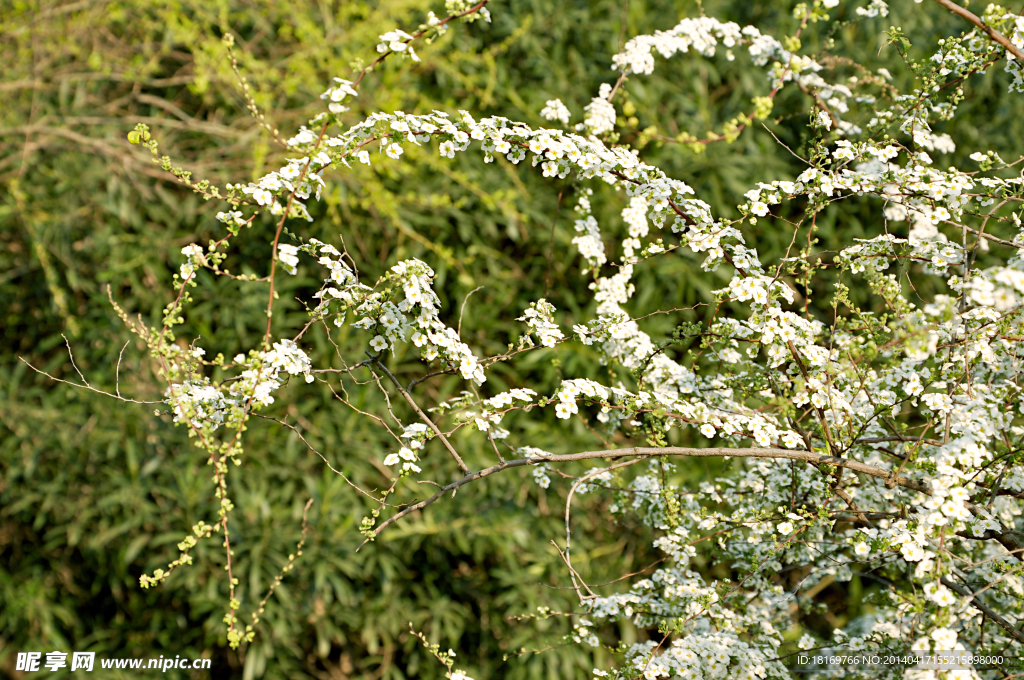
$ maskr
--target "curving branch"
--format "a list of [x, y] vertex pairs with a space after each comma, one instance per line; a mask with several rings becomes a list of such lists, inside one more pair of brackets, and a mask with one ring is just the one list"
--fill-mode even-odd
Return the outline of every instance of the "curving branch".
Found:
[[890, 484], [931, 495], [930, 485], [925, 481], [912, 479], [883, 468], [848, 459], [810, 451], [792, 450], [773, 448], [742, 448], [632, 447], [628, 448], [580, 452], [571, 454], [556, 454], [511, 460], [471, 473], [444, 487], [431, 497], [410, 505], [386, 520], [372, 531], [374, 536], [379, 535], [385, 528], [411, 513], [433, 503], [450, 490], [453, 494], [463, 485], [506, 469], [542, 463], [572, 462], [600, 458], [621, 458], [635, 456], [646, 458], [658, 456], [762, 458], [798, 460], [817, 465], [833, 465], [885, 480]]
[[1004, 48], [1024, 65], [1024, 51], [1017, 47], [1004, 35], [987, 25], [977, 15], [949, 0], [935, 0], [938, 4], [952, 12], [966, 19], [975, 25], [988, 35], [993, 41], [1004, 47]]

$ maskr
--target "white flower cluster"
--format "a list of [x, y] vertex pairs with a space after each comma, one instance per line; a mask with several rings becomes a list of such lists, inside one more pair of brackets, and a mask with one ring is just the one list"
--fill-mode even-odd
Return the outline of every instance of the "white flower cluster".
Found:
[[525, 321], [530, 328], [532, 333], [536, 333], [543, 347], [554, 347], [556, 343], [565, 337], [554, 320], [553, 315], [556, 307], [543, 298], [531, 304], [525, 311], [523, 316], [516, 320]]
[[420, 57], [416, 54], [415, 50], [411, 44], [413, 36], [399, 29], [395, 29], [379, 36], [380, 42], [377, 46], [377, 51], [382, 54], [392, 52], [398, 53], [408, 57], [413, 61], [417, 62], [421, 61]]
[[420, 460], [418, 452], [422, 450], [429, 435], [427, 426], [421, 423], [414, 423], [404, 428], [401, 438], [405, 442], [398, 453], [390, 453], [382, 462], [388, 467], [402, 463], [402, 473], [418, 473], [422, 471], [416, 463]]
[[510, 432], [496, 425], [501, 422], [502, 414], [497, 411], [506, 411], [532, 404], [533, 400], [537, 393], [529, 388], [515, 388], [482, 401], [484, 408], [479, 414], [468, 410], [465, 414], [465, 418], [472, 419], [479, 431], [487, 432], [489, 437], [493, 439], [504, 439], [509, 436]]
[[328, 108], [332, 113], [339, 114], [349, 110], [342, 104], [348, 96], [356, 97], [358, 93], [353, 87], [353, 82], [336, 77], [334, 80], [336, 84], [333, 88], [329, 89], [321, 95], [321, 99], [325, 99], [329, 100]]
[[753, 645], [734, 634], [704, 632], [674, 639], [663, 653], [652, 658], [651, 654], [657, 643], [651, 641], [632, 645], [625, 653], [634, 669], [642, 673], [645, 680], [674, 677], [685, 678], [689, 680], [723, 680], [728, 677], [743, 680], [763, 680], [790, 678], [789, 673], [768, 646]]
[[[1024, 64], [1021, 64], [1013, 55], [1007, 54], [1006, 57], [1005, 71], [1013, 76], [1013, 81], [1010, 87], [1011, 91], [1015, 91], [1019, 93], [1024, 93]], [[1003, 15], [1013, 20], [1012, 26], [1012, 30], [1009, 35], [1010, 41], [1017, 47], [1024, 50], [1024, 15], [1019, 15], [1015, 17], [1008, 13]]]
[[179, 274], [183, 281], [188, 282], [192, 280], [198, 267], [202, 267], [206, 265], [206, 257], [202, 247], [196, 244], [190, 244], [182, 249], [181, 253], [186, 256], [187, 261], [180, 266]]
[[396, 304], [381, 293], [369, 293], [355, 310], [364, 317], [352, 325], [356, 327], [375, 330], [377, 334], [371, 341], [371, 348], [377, 352], [385, 351], [400, 342], [406, 342], [407, 334], [415, 346], [421, 348], [421, 356], [427, 361], [438, 359], [457, 368], [465, 379], [482, 385], [486, 380], [483, 368], [469, 346], [462, 342], [454, 330], [446, 326], [438, 318], [440, 301], [432, 287], [434, 271], [420, 260], [408, 260], [393, 266], [386, 279], [397, 286], [405, 296]]
[[170, 383], [165, 393], [166, 402], [173, 407], [174, 422], [185, 421], [197, 428], [207, 426], [214, 430], [224, 423], [238, 424], [243, 417], [242, 408], [250, 401], [256, 407], [267, 406], [275, 402], [272, 393], [284, 385], [288, 375], [304, 375], [306, 383], [313, 382], [312, 367], [308, 355], [291, 340], [283, 339], [275, 343], [269, 352], [251, 353], [248, 357], [242, 354], [235, 356], [235, 364], [245, 368], [234, 382], [216, 384], [204, 376], [190, 378], [180, 383]]
[[559, 121], [564, 125], [568, 125], [570, 117], [570, 112], [560, 99], [556, 99], [548, 100], [540, 113], [545, 120], [554, 121]]
[[574, 222], [574, 229], [582, 235], [573, 237], [572, 242], [577, 248], [580, 254], [597, 273], [600, 267], [607, 262], [604, 244], [601, 237], [600, 227], [591, 213], [589, 196], [593, 193], [591, 189], [587, 189], [580, 197], [575, 210], [581, 217]]
[[190, 379], [178, 384], [171, 384], [165, 393], [166, 402], [172, 406], [175, 424], [184, 418], [198, 428], [205, 424], [215, 429], [221, 425], [230, 414], [231, 408], [239, 403], [238, 399], [225, 396], [217, 387], [207, 380], [201, 379]]
[[592, 135], [601, 135], [614, 129], [616, 118], [615, 108], [610, 101], [612, 86], [606, 83], [600, 86], [599, 95], [592, 100], [585, 108], [586, 117], [583, 123], [584, 127], [590, 131]]
[[218, 212], [215, 217], [219, 221], [231, 227], [237, 228], [243, 226], [246, 222], [241, 211], [234, 210], [236, 211], [230, 211]]
[[[330, 157], [321, 150], [311, 159], [304, 157], [290, 160], [286, 166], [261, 178], [258, 182], [252, 183], [240, 188], [242, 193], [250, 196], [260, 206], [266, 207], [273, 216], [284, 215], [286, 205], [290, 205], [289, 216], [313, 221], [301, 199], [308, 199], [312, 193], [318, 201], [324, 184], [321, 174], [323, 169], [331, 163]], [[303, 143], [314, 144], [316, 140], [314, 135], [306, 129], [288, 141], [289, 145], [294, 146]]]
[[708, 57], [713, 56], [720, 39], [724, 47], [731, 48], [742, 42], [744, 34], [751, 37], [751, 55], [763, 62], [782, 51], [782, 45], [773, 40], [766, 48], [760, 42], [763, 38], [758, 30], [749, 26], [744, 29], [734, 22], [722, 22], [710, 17], [684, 18], [678, 25], [667, 31], [658, 31], [653, 35], [641, 35], [627, 41], [622, 52], [612, 57], [613, 68], [630, 73], [650, 75], [654, 69], [654, 59], [651, 53], [654, 49], [667, 59], [679, 52], [687, 53], [691, 47], [697, 52]]
[[856, 14], [869, 18], [884, 17], [888, 16], [889, 12], [888, 4], [882, 0], [872, 0], [867, 7], [860, 7], [856, 8]]
[[[549, 488], [551, 481], [549, 475], [550, 469], [547, 464], [542, 463], [532, 465], [531, 473], [535, 481], [540, 488], [545, 489]], [[541, 458], [552, 455], [550, 453], [536, 447], [524, 446], [515, 451], [524, 458]]]

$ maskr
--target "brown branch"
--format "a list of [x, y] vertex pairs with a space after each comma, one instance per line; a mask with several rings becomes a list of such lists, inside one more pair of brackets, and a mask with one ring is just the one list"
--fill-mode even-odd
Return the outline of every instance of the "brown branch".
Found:
[[940, 5], [952, 12], [964, 18], [974, 24], [984, 32], [995, 42], [1002, 46], [1017, 59], [1024, 64], [1024, 51], [1017, 47], [1008, 39], [1002, 34], [984, 23], [982, 19], [968, 10], [958, 5], [950, 0], [934, 0]]
[[[815, 407], [823, 432], [825, 438], [829, 447], [830, 451], [834, 453], [838, 450], [832, 438], [829, 426], [823, 410], [819, 407]], [[792, 341], [788, 339], [787, 343], [793, 357], [806, 383], [809, 383], [810, 377], [799, 352]], [[839, 480], [837, 476], [837, 485]]]
[[962, 224], [947, 220], [943, 222], [958, 228], [961, 228], [974, 235], [1002, 245], [1014, 248], [1019, 249], [1020, 245], [997, 237], [982, 231], [979, 231]]
[[942, 446], [942, 443], [933, 439], [921, 439], [903, 436], [898, 434], [890, 436], [882, 437], [863, 438], [855, 440], [854, 443], [859, 444], [881, 443], [894, 441], [915, 443], [919, 442], [927, 445], [936, 446]]
[[[409, 506], [385, 521], [374, 530], [374, 536], [378, 535], [388, 526], [411, 513], [433, 503], [448, 491], [455, 491], [463, 485], [507, 469], [543, 463], [571, 462], [599, 458], [618, 458], [634, 456], [726, 457], [783, 459], [798, 460], [814, 464], [833, 465], [885, 480], [893, 479], [893, 471], [852, 460], [809, 451], [771, 448], [702, 448], [668, 447], [658, 448], [633, 447], [629, 448], [579, 452], [571, 454], [554, 454], [507, 461], [466, 475], [462, 478], [442, 488], [432, 496]], [[894, 485], [931, 495], [930, 486], [926, 481], [897, 476], [894, 481]]]

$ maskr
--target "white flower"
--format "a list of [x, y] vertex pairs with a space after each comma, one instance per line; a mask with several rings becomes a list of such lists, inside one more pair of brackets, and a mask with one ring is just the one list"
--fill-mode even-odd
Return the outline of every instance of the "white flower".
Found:
[[291, 244], [278, 244], [278, 258], [281, 263], [283, 268], [288, 272], [293, 275], [297, 273], [298, 257], [297, 258], [298, 247]]
[[934, 209], [931, 214], [931, 220], [933, 224], [937, 224], [943, 221], [949, 220], [951, 216], [949, 212], [946, 208], [939, 206]]
[[700, 431], [705, 437], [709, 438], [713, 438], [716, 434], [716, 430], [714, 426], [709, 423], [706, 423], [701, 426]]
[[768, 214], [769, 210], [767, 204], [758, 200], [756, 200], [751, 203], [750, 211], [754, 214], [758, 216], [764, 216]]
[[547, 120], [551, 121], [558, 120], [564, 125], [569, 124], [570, 113], [563, 103], [558, 99], [547, 100], [545, 107], [541, 111], [541, 116]]
[[781, 523], [777, 525], [777, 530], [783, 535], [788, 535], [793, 531], [794, 527], [792, 523], [788, 521]]
[[384, 465], [388, 466], [392, 466], [400, 462], [399, 456], [395, 453], [391, 453], [383, 461]]
[[386, 339], [382, 335], [377, 335], [371, 340], [370, 345], [373, 350], [379, 352], [387, 348], [388, 344]]
[[921, 546], [913, 542], [902, 545], [901, 552], [905, 560], [909, 562], [917, 562], [923, 559], [924, 555], [924, 552]]
[[871, 550], [870, 546], [864, 542], [860, 542], [855, 545], [854, 551], [857, 556], [862, 557], [868, 556], [870, 554]]
[[952, 592], [948, 588], [944, 588], [941, 591], [937, 592], [933, 599], [940, 607], [946, 607], [954, 603], [956, 600]]
[[404, 151], [403, 147], [396, 143], [391, 143], [386, 149], [386, 155], [393, 159], [397, 159], [401, 156]]
[[797, 448], [802, 442], [802, 440], [795, 432], [788, 431], [782, 435], [782, 443], [788, 448]]
[[957, 640], [957, 635], [956, 631], [944, 627], [938, 628], [931, 632], [931, 636], [936, 643], [936, 649], [941, 650], [954, 650]]
[[952, 401], [948, 395], [939, 393], [930, 393], [922, 396], [922, 400], [927, 404], [928, 408], [934, 411], [943, 412], [949, 411], [952, 407]]

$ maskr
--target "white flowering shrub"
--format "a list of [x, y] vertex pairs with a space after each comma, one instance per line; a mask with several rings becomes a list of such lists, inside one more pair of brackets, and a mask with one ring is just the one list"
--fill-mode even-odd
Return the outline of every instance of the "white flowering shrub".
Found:
[[[579, 602], [578, 621], [566, 644], [613, 649], [617, 664], [593, 670], [596, 677], [789, 678], [801, 649], [903, 653], [953, 650], [1000, 653], [1024, 644], [1024, 447], [1020, 348], [1024, 342], [1024, 158], [1015, 150], [971, 150], [969, 167], [941, 161], [968, 143], [955, 115], [972, 79], [1002, 69], [1009, 74], [1005, 106], [1023, 108], [1024, 18], [993, 3], [979, 17], [945, 0], [919, 11], [953, 11], [965, 21], [962, 35], [937, 36], [927, 58], [914, 62], [899, 27], [888, 31], [893, 63], [916, 77], [914, 89], [898, 92], [889, 70], [856, 67], [857, 57], [802, 53], [802, 34], [828, 28], [837, 0], [814, 0], [793, 9], [799, 28], [792, 36], [701, 16], [628, 41], [611, 59], [611, 76], [581, 113], [551, 99], [539, 115], [558, 127], [538, 128], [496, 115], [479, 118], [469, 111], [380, 112], [348, 127], [340, 122], [366, 71], [323, 92], [327, 109], [287, 141], [292, 160], [255, 181], [218, 188], [185, 178], [198, 193], [228, 203], [221, 240], [187, 246], [162, 328], [150, 330], [121, 312], [125, 324], [146, 341], [168, 384], [164, 397], [173, 417], [209, 455], [221, 515], [190, 533], [171, 566], [141, 580], [150, 587], [189, 563], [195, 542], [222, 533], [231, 595], [225, 620], [232, 646], [253, 639], [255, 621], [240, 620], [231, 571], [229, 463], [244, 463], [245, 424], [258, 412], [278, 406], [275, 395], [290, 378], [327, 383], [339, 400], [390, 433], [392, 450], [351, 453], [377, 458], [389, 477], [382, 490], [360, 489], [378, 505], [359, 528], [369, 542], [405, 517], [484, 477], [524, 466], [543, 489], [561, 478], [572, 479], [565, 508], [566, 538], [559, 550]], [[501, 355], [484, 355], [461, 332], [461, 310], [443, 309], [429, 262], [399, 260], [378, 280], [366, 280], [346, 247], [302, 236], [302, 224], [332, 175], [362, 164], [404, 163], [415, 145], [447, 159], [466, 152], [485, 163], [523, 164], [546, 177], [572, 180], [577, 188], [573, 237], [580, 289], [592, 291], [590, 307], [569, 311], [545, 299], [518, 301], [511, 315], [522, 330]], [[806, 120], [806, 169], [793, 178], [767, 177], [737, 195], [737, 217], [718, 215], [686, 182], [642, 161], [639, 150], [621, 142], [625, 86], [683, 58], [718, 59], [740, 62], [764, 87], [750, 110], [703, 139], [680, 133], [681, 154], [735, 138], [774, 114], [781, 91], [804, 107], [781, 113]], [[572, 563], [572, 499], [580, 493], [609, 494], [612, 515], [628, 515], [650, 528], [663, 559], [650, 573], [627, 576], [616, 593], [585, 582]], [[229, 361], [212, 348], [178, 346], [173, 331], [185, 318], [200, 269], [267, 290], [267, 326], [263, 344]], [[680, 321], [671, 337], [657, 339], [646, 330], [649, 315], [634, 314], [635, 275], [650, 259], [698, 255], [711, 285], [702, 322]], [[792, 615], [828, 584], [849, 582], [855, 572], [880, 584], [866, 612], [823, 638], [792, 632]], [[419, 28], [381, 34], [376, 64], [393, 55], [418, 61], [414, 43], [438, 37], [457, 19], [490, 21], [485, 2], [448, 1], [446, 20], [430, 14]], [[261, 212], [278, 218], [260, 278], [229, 273], [227, 251]], [[316, 271], [321, 288], [306, 298], [307, 320], [293, 329], [274, 321], [275, 279], [279, 272]], [[533, 423], [581, 421], [609, 445], [581, 452], [568, 437], [553, 453], [530, 445]], [[560, 365], [557, 384], [531, 382], [531, 357], [573, 346], [591, 362]], [[716, 479], [682, 489], [675, 471], [699, 457], [736, 460]], [[592, 207], [599, 184], [622, 193], [621, 225], [599, 224]], [[819, 215], [838, 210], [841, 248], [827, 252], [815, 247]], [[766, 226], [791, 234], [789, 251], [771, 259], [759, 252], [756, 234]], [[882, 677], [901, 668], [810, 666], [802, 674]], [[459, 396], [442, 401], [420, 387], [435, 376], [455, 376], [465, 386]], [[843, 238], [843, 210], [870, 211], [867, 238]], [[374, 380], [382, 397], [377, 405], [349, 401], [345, 382]], [[907, 677], [1000, 677], [997, 668], [909, 671]], [[334, 346], [333, 365], [315, 366], [305, 348], [318, 333]], [[645, 641], [621, 645], [612, 634], [621, 619], [650, 632]], [[420, 464], [429, 457], [449, 460], [450, 476], [426, 480]], [[403, 385], [388, 365], [418, 361], [419, 377]], [[129, 135], [169, 168], [143, 124]], [[886, 2], [874, 0], [852, 13], [864, 20], [888, 15]], [[445, 654], [433, 650], [452, 678], [466, 677]], [[704, 446], [675, 446], [682, 435]]]

